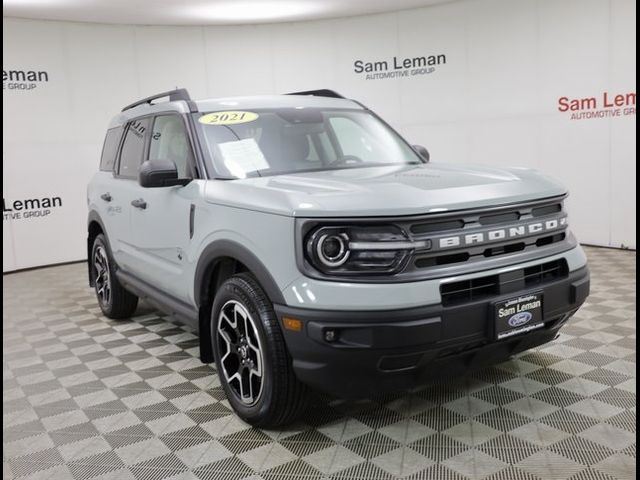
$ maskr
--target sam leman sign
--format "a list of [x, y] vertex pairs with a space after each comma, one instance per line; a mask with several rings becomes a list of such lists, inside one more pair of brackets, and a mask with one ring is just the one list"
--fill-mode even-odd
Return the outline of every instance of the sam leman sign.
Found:
[[434, 72], [437, 66], [446, 64], [447, 59], [445, 54], [402, 58], [395, 56], [387, 60], [377, 60], [371, 61], [355, 60], [353, 63], [353, 71], [357, 74], [364, 75], [366, 80], [373, 80], [391, 78], [398, 78], [429, 74]]

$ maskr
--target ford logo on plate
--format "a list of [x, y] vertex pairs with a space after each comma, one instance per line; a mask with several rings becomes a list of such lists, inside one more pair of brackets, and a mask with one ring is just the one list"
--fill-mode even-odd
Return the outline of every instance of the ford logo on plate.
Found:
[[529, 312], [521, 312], [516, 314], [509, 318], [508, 323], [511, 327], [517, 327], [523, 325], [527, 323], [532, 319], [533, 315]]

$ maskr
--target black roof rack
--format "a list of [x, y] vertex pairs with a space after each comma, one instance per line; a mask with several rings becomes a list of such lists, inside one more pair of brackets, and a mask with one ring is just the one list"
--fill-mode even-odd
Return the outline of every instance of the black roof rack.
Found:
[[286, 95], [305, 95], [316, 96], [336, 98], [345, 99], [345, 97], [338, 93], [333, 90], [327, 89], [319, 89], [317, 90], [312, 90], [296, 92], [287, 93]]
[[179, 101], [181, 100], [187, 102], [188, 105], [191, 112], [198, 112], [195, 102], [193, 102], [187, 90], [183, 88], [169, 91], [150, 96], [135, 102], [126, 106], [122, 110], [123, 112], [143, 104], [151, 104], [151, 101], [166, 97], [169, 97], [169, 101]]

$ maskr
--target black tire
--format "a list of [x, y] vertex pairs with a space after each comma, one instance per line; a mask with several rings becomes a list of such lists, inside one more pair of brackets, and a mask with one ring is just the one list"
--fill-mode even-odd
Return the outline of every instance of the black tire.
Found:
[[[135, 313], [138, 302], [138, 297], [126, 290], [120, 283], [115, 275], [116, 267], [108, 245], [103, 234], [99, 234], [95, 239], [92, 248], [91, 258], [89, 259], [92, 270], [96, 295], [101, 310], [106, 317], [113, 319], [125, 319], [130, 317]], [[105, 288], [109, 290], [106, 294]]]
[[[223, 283], [216, 294], [212, 308], [211, 331], [213, 350], [219, 377], [227, 397], [238, 416], [251, 425], [262, 427], [277, 427], [293, 422], [304, 410], [307, 404], [308, 390], [295, 376], [292, 366], [292, 361], [286, 346], [277, 318], [270, 301], [257, 281], [251, 274], [243, 273], [232, 276]], [[242, 309], [236, 305], [243, 307], [250, 317], [249, 321], [255, 328], [249, 326], [244, 335], [241, 331], [236, 332], [236, 343], [229, 342], [231, 333], [226, 333], [233, 327], [219, 315], [224, 308], [227, 313], [232, 306], [234, 314], [238, 313], [237, 318], [244, 319]], [[248, 383], [243, 383], [253, 397], [246, 396], [244, 402], [241, 397], [240, 384], [247, 375], [249, 369]], [[238, 366], [238, 378], [229, 382], [227, 377], [233, 377], [234, 364]], [[260, 362], [261, 378], [251, 374]], [[246, 361], [251, 363], [251, 368], [239, 364]], [[221, 323], [225, 336], [218, 330]], [[258, 347], [262, 354], [256, 353], [254, 346]], [[242, 325], [242, 321], [237, 319], [236, 324]], [[243, 344], [246, 352], [241, 355]], [[245, 343], [241, 340], [246, 335]], [[224, 366], [222, 359], [226, 357]], [[257, 394], [253, 390], [260, 390]]]

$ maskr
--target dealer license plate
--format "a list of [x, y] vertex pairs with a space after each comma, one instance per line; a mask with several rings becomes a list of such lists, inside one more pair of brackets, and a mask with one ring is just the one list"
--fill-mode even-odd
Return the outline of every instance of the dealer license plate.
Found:
[[542, 293], [538, 292], [524, 295], [495, 303], [495, 335], [498, 340], [521, 334], [540, 328], [544, 326], [542, 311]]

